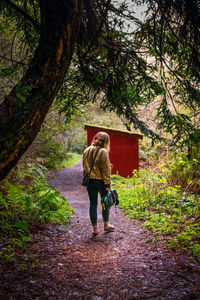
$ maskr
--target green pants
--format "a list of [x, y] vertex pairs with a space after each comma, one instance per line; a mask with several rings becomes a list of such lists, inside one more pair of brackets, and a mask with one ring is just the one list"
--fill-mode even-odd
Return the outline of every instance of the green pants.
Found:
[[[89, 184], [87, 188], [88, 193], [90, 201], [90, 210], [89, 208], [90, 219], [93, 226], [96, 226], [97, 224], [97, 214], [98, 196], [98, 191], [100, 194], [102, 199], [107, 193], [107, 191], [104, 183], [103, 180], [94, 179], [90, 179]], [[103, 221], [106, 222], [109, 220], [109, 209], [105, 210], [102, 209], [102, 213]]]

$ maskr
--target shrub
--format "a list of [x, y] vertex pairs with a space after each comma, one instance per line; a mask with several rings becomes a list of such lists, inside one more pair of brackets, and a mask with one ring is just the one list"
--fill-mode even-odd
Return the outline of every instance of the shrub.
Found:
[[200, 193], [200, 160], [195, 158], [189, 159], [188, 158], [186, 154], [182, 153], [178, 153], [174, 154], [174, 153], [170, 156], [172, 156], [172, 160], [166, 164], [169, 165], [170, 163], [170, 167], [165, 169], [166, 176], [168, 177], [168, 180], [170, 184], [176, 184], [180, 185], [185, 189], [191, 191], [195, 193]]
[[47, 170], [44, 166], [29, 164], [29, 168], [25, 170], [21, 168], [18, 175], [21, 181], [26, 183], [27, 177], [29, 184], [19, 184], [11, 183], [7, 180], [4, 181], [0, 188], [0, 215], [1, 237], [2, 240], [7, 240], [6, 245], [0, 253], [0, 259], [14, 259], [14, 251], [16, 247], [25, 248], [25, 242], [31, 241], [31, 238], [28, 236], [30, 229], [38, 225], [43, 224], [48, 222], [64, 224], [71, 218], [73, 209], [68, 202], [54, 187], [50, 186], [46, 183], [46, 178]]
[[120, 206], [125, 213], [131, 218], [136, 218], [144, 221], [143, 225], [151, 229], [154, 235], [170, 236], [171, 241], [168, 243], [173, 247], [179, 247], [185, 250], [190, 251], [200, 260], [200, 253], [199, 249], [200, 243], [200, 226], [198, 220], [200, 213], [200, 196], [185, 191], [179, 186], [169, 186], [166, 178], [159, 174], [153, 173], [149, 170], [141, 170], [140, 173], [134, 171], [132, 178], [123, 178], [117, 175], [112, 176], [113, 187], [118, 190], [120, 201]]

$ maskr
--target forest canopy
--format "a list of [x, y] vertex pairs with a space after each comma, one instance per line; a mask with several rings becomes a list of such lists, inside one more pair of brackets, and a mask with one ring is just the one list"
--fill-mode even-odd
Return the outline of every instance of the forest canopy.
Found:
[[[60, 112], [65, 114], [66, 122], [70, 122], [71, 118], [75, 112], [89, 102], [100, 101], [101, 107], [107, 111], [113, 111], [122, 117], [128, 129], [138, 129], [147, 136], [156, 139], [164, 140], [171, 145], [187, 150], [189, 156], [200, 139], [199, 121], [200, 123], [199, 58], [200, 5], [198, 0], [172, 0], [116, 1], [106, 0], [90, 1], [82, 0], [60, 1], [48, 0], [44, 1], [34, 0], [0, 0], [0, 27], [1, 33], [0, 56], [0, 75], [1, 79], [0, 104], [0, 180], [5, 177], [34, 140], [54, 100]], [[149, 128], [139, 116], [138, 112], [150, 104], [154, 105], [155, 99], [159, 104], [155, 106], [157, 126], [156, 130]], [[143, 11], [143, 19], [136, 13], [138, 9]]]

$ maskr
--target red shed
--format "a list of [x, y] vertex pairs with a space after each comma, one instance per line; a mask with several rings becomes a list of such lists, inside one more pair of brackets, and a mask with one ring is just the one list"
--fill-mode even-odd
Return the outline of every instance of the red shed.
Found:
[[131, 176], [134, 169], [139, 169], [139, 147], [138, 140], [143, 138], [143, 136], [139, 134], [136, 134], [132, 132], [96, 126], [86, 124], [84, 128], [87, 132], [87, 138], [88, 146], [90, 145], [95, 134], [101, 131], [108, 133], [110, 137], [110, 160], [113, 165], [112, 174], [118, 174], [124, 177]]

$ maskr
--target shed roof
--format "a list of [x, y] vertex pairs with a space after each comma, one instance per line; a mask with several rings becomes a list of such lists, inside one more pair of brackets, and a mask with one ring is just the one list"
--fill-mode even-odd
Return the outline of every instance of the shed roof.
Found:
[[124, 135], [134, 136], [135, 137], [139, 139], [143, 139], [143, 135], [136, 133], [135, 133], [131, 131], [123, 130], [118, 130], [120, 129], [106, 127], [93, 125], [91, 124], [85, 124], [84, 129], [91, 128], [95, 128], [99, 129], [103, 131], [104, 130], [116, 132], [120, 133]]

